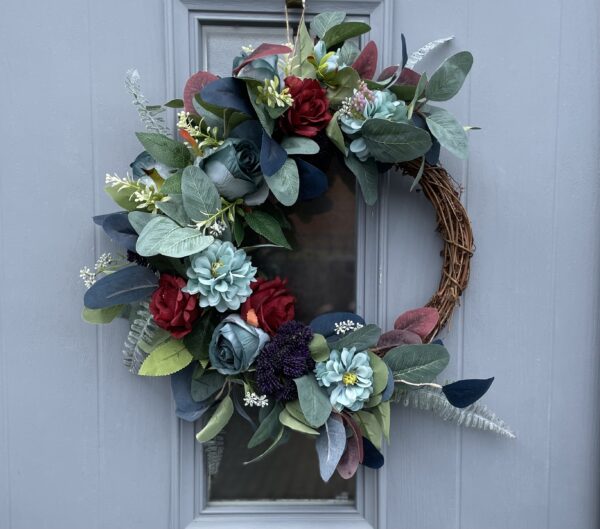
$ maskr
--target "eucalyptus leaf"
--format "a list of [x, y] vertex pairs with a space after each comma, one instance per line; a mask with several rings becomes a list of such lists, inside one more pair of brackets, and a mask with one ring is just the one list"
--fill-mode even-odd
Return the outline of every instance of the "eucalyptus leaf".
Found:
[[191, 220], [189, 216], [186, 212], [183, 203], [183, 198], [181, 194], [173, 194], [168, 197], [168, 200], [159, 202], [155, 205], [159, 210], [176, 222], [182, 226], [187, 226]]
[[300, 136], [290, 136], [285, 138], [281, 141], [280, 145], [287, 151], [288, 155], [308, 155], [317, 154], [320, 149], [318, 143], [313, 140], [312, 139]]
[[137, 241], [136, 250], [139, 255], [147, 257], [159, 254], [169, 257], [174, 257], [179, 258], [188, 256], [201, 251], [209, 246], [215, 239], [211, 236], [206, 236], [197, 230], [190, 228], [184, 228], [180, 226], [174, 221], [167, 217], [161, 216], [157, 216], [144, 227]]
[[219, 434], [222, 429], [227, 425], [233, 414], [234, 409], [233, 402], [230, 396], [226, 396], [218, 405], [214, 413], [201, 431], [196, 436], [197, 441], [202, 443], [209, 441]]
[[164, 376], [173, 374], [185, 368], [192, 362], [193, 358], [185, 346], [182, 341], [172, 339], [155, 348], [145, 360], [141, 366], [138, 374], [144, 376]]
[[405, 123], [392, 122], [384, 119], [375, 118], [366, 120], [361, 129], [363, 138], [370, 152], [376, 160], [381, 162], [396, 163], [413, 160], [425, 154], [430, 148], [432, 144], [429, 133], [412, 125]]
[[367, 24], [363, 22], [344, 22], [331, 27], [328, 29], [322, 39], [328, 49], [333, 47], [347, 40], [361, 35], [370, 31], [371, 27]]
[[342, 101], [348, 97], [352, 96], [360, 81], [360, 76], [352, 67], [343, 67], [328, 78], [328, 85], [327, 96], [332, 106], [336, 106], [342, 103]]
[[348, 39], [343, 45], [337, 52], [338, 56], [338, 64], [345, 66], [349, 66], [353, 64], [353, 63], [360, 54], [360, 50], [358, 46], [354, 41]]
[[323, 39], [327, 31], [331, 28], [342, 23], [346, 17], [346, 13], [339, 11], [326, 11], [315, 16], [310, 23], [310, 31], [320, 39]]
[[302, 411], [311, 426], [318, 428], [325, 424], [332, 411], [332, 407], [328, 396], [324, 389], [319, 385], [315, 377], [311, 374], [294, 379], [294, 381], [297, 387], [299, 400]]
[[376, 203], [378, 196], [378, 191], [379, 171], [374, 160], [370, 158], [362, 162], [350, 151], [344, 160], [346, 165], [356, 177], [366, 204], [371, 206]]
[[426, 95], [429, 100], [436, 101], [447, 101], [456, 95], [460, 90], [473, 64], [473, 57], [470, 52], [462, 51], [450, 57], [435, 71], [430, 80], [427, 88]]
[[342, 419], [338, 416], [332, 415], [320, 430], [320, 434], [315, 443], [319, 461], [320, 474], [323, 481], [327, 482], [332, 476], [343, 454], [346, 447], [346, 431]]
[[330, 350], [327, 341], [323, 335], [319, 334], [314, 334], [312, 339], [309, 345], [309, 349], [312, 357], [315, 362], [324, 362], [329, 359], [330, 354]]
[[271, 437], [276, 437], [281, 427], [279, 420], [279, 415], [283, 409], [281, 402], [276, 402], [267, 416], [261, 422], [248, 443], [248, 448], [253, 448], [261, 444]]
[[172, 175], [167, 179], [165, 181], [161, 187], [160, 190], [161, 193], [166, 195], [177, 194], [181, 194], [181, 180], [183, 171], [180, 168], [177, 172]]
[[319, 433], [318, 431], [304, 424], [296, 419], [284, 408], [279, 415], [279, 420], [281, 424], [291, 429], [305, 434], [317, 436]]
[[186, 212], [191, 219], [195, 221], [200, 221], [204, 220], [218, 212], [221, 206], [221, 201], [219, 193], [216, 187], [205, 172], [197, 166], [189, 166], [183, 171], [182, 180], [182, 186], [183, 204]]
[[384, 361], [392, 371], [396, 380], [401, 379], [411, 383], [428, 383], [433, 381], [447, 366], [449, 362], [449, 353], [442, 345], [434, 344], [414, 344], [397, 347], [387, 352], [383, 359]]
[[347, 152], [343, 134], [338, 121], [339, 111], [336, 111], [333, 115], [331, 119], [326, 128], [326, 133], [328, 137], [332, 142], [345, 156]]
[[468, 158], [468, 137], [462, 125], [456, 120], [452, 114], [445, 109], [428, 105], [426, 109], [425, 119], [430, 131], [443, 147], [459, 158], [464, 159]]
[[203, 372], [199, 377], [193, 376], [191, 383], [191, 394], [194, 401], [200, 402], [208, 399], [220, 390], [223, 386], [226, 380], [224, 376], [216, 371], [212, 370]]
[[390, 433], [391, 411], [389, 399], [388, 401], [382, 402], [376, 407], [372, 409], [372, 413], [374, 414], [378, 421], [381, 427], [383, 434], [385, 438], [389, 444], [390, 438]]
[[368, 411], [361, 410], [356, 413], [359, 425], [364, 436], [371, 441], [376, 448], [381, 449], [382, 443], [382, 438], [383, 430], [378, 420], [374, 414]]
[[279, 202], [285, 206], [292, 206], [297, 200], [299, 192], [299, 175], [296, 163], [293, 159], [288, 158], [280, 169], [271, 176], [265, 176], [268, 187]]
[[82, 319], [88, 323], [95, 324], [106, 324], [111, 322], [123, 313], [124, 305], [116, 305], [98, 309], [91, 309], [84, 306], [82, 313]]
[[334, 345], [336, 350], [340, 350], [345, 347], [348, 348], [355, 347], [357, 351], [363, 351], [376, 345], [382, 332], [378, 326], [373, 324], [369, 324], [342, 336]]
[[132, 211], [128, 213], [128, 218], [130, 223], [133, 227], [135, 231], [139, 234], [141, 233], [146, 224], [156, 217], [156, 215], [148, 212], [140, 211]]
[[282, 231], [280, 224], [274, 217], [263, 211], [257, 210], [252, 210], [254, 211], [247, 212], [244, 218], [251, 229], [271, 242], [279, 246], [289, 249], [291, 249], [291, 247]]
[[187, 147], [183, 144], [161, 134], [146, 132], [135, 133], [137, 137], [144, 147], [147, 152], [158, 162], [170, 167], [179, 168], [183, 168], [191, 163], [191, 154]]
[[386, 388], [388, 381], [388, 375], [389, 371], [385, 362], [373, 352], [369, 351], [370, 365], [373, 371], [373, 395], [380, 395]]
[[132, 195], [131, 190], [125, 189], [120, 189], [119, 186], [105, 186], [105, 191], [117, 205], [127, 211], [134, 211], [137, 209], [138, 203], [135, 202], [131, 196]]

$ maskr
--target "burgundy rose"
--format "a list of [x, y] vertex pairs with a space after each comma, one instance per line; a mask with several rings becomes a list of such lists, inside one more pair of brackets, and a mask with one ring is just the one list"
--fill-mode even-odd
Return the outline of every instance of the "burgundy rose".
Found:
[[329, 102], [326, 96], [326, 92], [317, 80], [311, 79], [303, 79], [293, 76], [287, 76], [285, 80], [285, 84], [294, 100], [292, 105], [280, 119], [279, 123], [282, 130], [288, 134], [294, 134], [309, 137], [313, 137], [328, 124], [332, 117], [329, 111]]
[[295, 297], [286, 289], [287, 281], [277, 277], [272, 280], [260, 278], [252, 284], [253, 294], [241, 305], [241, 314], [243, 319], [252, 325], [259, 327], [270, 335], [273, 336], [282, 324], [294, 319], [295, 313]]
[[181, 290], [187, 283], [183, 278], [164, 273], [160, 275], [159, 288], [153, 293], [150, 305], [150, 310], [157, 325], [162, 328], [170, 332], [174, 338], [180, 339], [191, 332], [194, 321], [198, 318], [200, 311], [198, 304], [198, 299], [196, 295], [186, 293]]

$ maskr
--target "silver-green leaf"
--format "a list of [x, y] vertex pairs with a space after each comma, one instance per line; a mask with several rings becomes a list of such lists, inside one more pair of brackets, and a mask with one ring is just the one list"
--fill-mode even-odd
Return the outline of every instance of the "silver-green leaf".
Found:
[[430, 149], [432, 144], [430, 134], [424, 130], [406, 123], [398, 123], [382, 119], [374, 118], [366, 121], [361, 130], [363, 138], [370, 152], [375, 159], [381, 162], [396, 163], [413, 160], [423, 155]]
[[195, 166], [188, 166], [183, 172], [181, 185], [182, 187], [183, 205], [188, 216], [195, 221], [202, 221], [219, 211], [221, 204], [219, 192], [214, 184], [203, 170]]
[[339, 11], [327, 11], [319, 14], [314, 17], [310, 24], [310, 29], [312, 33], [321, 39], [325, 36], [326, 32], [332, 27], [342, 23], [346, 17], [346, 13]]
[[456, 95], [460, 90], [473, 64], [473, 57], [471, 53], [464, 51], [456, 54], [447, 59], [434, 73], [431, 77], [426, 91], [426, 95], [429, 100], [436, 101], [447, 101]]
[[456, 156], [462, 159], [466, 159], [468, 155], [468, 137], [463, 127], [454, 117], [451, 113], [444, 109], [439, 107], [427, 106], [425, 111], [429, 113], [425, 118], [430, 131], [443, 147]]
[[310, 425], [316, 428], [323, 426], [331, 414], [332, 408], [329, 398], [324, 390], [318, 383], [313, 375], [305, 375], [302, 377], [294, 379], [298, 392], [300, 406], [303, 413]]
[[291, 206], [296, 202], [299, 192], [299, 175], [296, 163], [293, 159], [288, 158], [280, 169], [270, 177], [265, 177], [268, 187], [280, 203], [286, 206]]
[[403, 380], [410, 383], [416, 384], [432, 382], [447, 366], [449, 362], [449, 353], [443, 346], [436, 344], [420, 344], [416, 345], [405, 345], [394, 348], [387, 352], [383, 359], [393, 373], [395, 380]]
[[345, 160], [346, 165], [356, 177], [363, 195], [363, 197], [367, 205], [374, 205], [378, 197], [378, 188], [379, 172], [373, 159], [368, 159], [362, 163], [353, 153], [350, 152]]

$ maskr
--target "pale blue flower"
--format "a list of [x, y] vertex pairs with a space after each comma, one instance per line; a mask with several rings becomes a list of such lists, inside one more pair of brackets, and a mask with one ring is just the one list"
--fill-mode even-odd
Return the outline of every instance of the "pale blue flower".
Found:
[[373, 394], [373, 371], [370, 365], [370, 358], [366, 351], [356, 352], [356, 347], [344, 348], [340, 351], [332, 350], [329, 359], [325, 362], [319, 362], [315, 368], [316, 378], [319, 384], [327, 389], [333, 408], [339, 412], [344, 408], [354, 411], [360, 410]]
[[199, 294], [199, 307], [214, 307], [220, 312], [239, 309], [240, 305], [251, 295], [252, 291], [250, 284], [254, 279], [257, 270], [252, 265], [250, 259], [242, 249], [236, 249], [231, 242], [215, 240], [208, 248], [190, 257], [190, 266], [187, 270], [188, 282], [183, 291], [193, 294]]
[[324, 41], [320, 40], [314, 47], [314, 55], [318, 70], [321, 75], [337, 71], [339, 64], [339, 57], [337, 53], [333, 52], [328, 52]]
[[247, 371], [269, 339], [268, 334], [258, 328], [246, 323], [238, 314], [233, 314], [223, 319], [214, 331], [209, 348], [209, 356], [211, 364], [219, 373], [226, 375], [233, 375]]

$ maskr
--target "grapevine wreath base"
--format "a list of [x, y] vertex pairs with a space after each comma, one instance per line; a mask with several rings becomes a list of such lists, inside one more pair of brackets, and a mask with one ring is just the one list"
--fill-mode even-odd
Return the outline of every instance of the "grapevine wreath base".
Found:
[[[433, 339], [448, 321], [468, 282], [473, 239], [468, 216], [460, 201], [458, 187], [438, 162], [440, 147], [463, 159], [467, 154], [467, 130], [438, 103], [451, 99], [460, 89], [472, 65], [472, 54], [463, 51], [451, 56], [430, 76], [415, 69], [421, 58], [450, 39], [434, 40], [409, 56], [403, 43], [402, 63], [377, 72], [377, 46], [370, 41], [360, 51], [354, 39], [370, 30], [366, 23], [347, 21], [342, 11], [318, 14], [308, 28], [302, 19], [294, 43], [243, 48], [233, 62], [231, 76], [220, 78], [208, 72], [197, 72], [185, 83], [183, 98], [151, 106], [141, 93], [137, 71], [128, 72], [127, 85], [147, 131], [136, 134], [144, 149], [131, 164], [131, 176], [106, 175], [106, 191], [122, 210], [93, 218], [106, 234], [127, 252], [120, 258], [104, 253], [92, 268], [80, 271], [87, 289], [84, 298], [84, 320], [104, 324], [118, 317], [129, 318], [130, 328], [123, 351], [125, 364], [134, 375], [170, 376], [177, 416], [188, 421], [204, 420], [196, 439], [203, 443], [217, 438], [236, 411], [253, 424], [254, 433], [248, 440], [251, 463], [284, 445], [290, 434], [314, 438], [321, 477], [326, 481], [336, 472], [344, 478], [352, 478], [360, 464], [375, 468], [383, 466], [382, 442], [390, 436], [391, 401], [431, 410], [444, 418], [513, 437], [504, 423], [477, 401], [489, 388], [493, 379], [470, 379], [447, 383], [436, 382], [451, 357], [441, 341]], [[364, 201], [371, 206], [377, 200], [379, 175], [395, 166], [410, 175], [436, 210], [438, 230], [444, 241], [442, 275], [438, 289], [426, 306], [401, 314], [387, 333], [351, 311], [320, 314], [307, 324], [296, 320], [295, 303], [303, 292], [291, 292], [284, 277], [269, 277], [255, 266], [264, 248], [279, 252], [292, 251], [289, 207], [327, 193], [330, 181], [321, 160], [339, 157], [356, 180]], [[163, 114], [169, 108], [176, 108], [179, 142], [173, 138]]]

